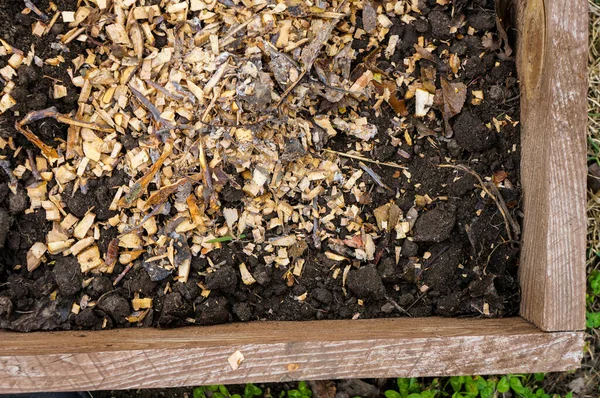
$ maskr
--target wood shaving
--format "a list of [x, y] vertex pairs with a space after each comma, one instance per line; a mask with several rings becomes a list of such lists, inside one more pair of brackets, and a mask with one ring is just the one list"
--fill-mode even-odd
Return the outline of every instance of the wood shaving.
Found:
[[[43, 167], [24, 166], [8, 175], [18, 180], [28, 170], [35, 171], [37, 184], [28, 189], [32, 209], [43, 208], [54, 227], [43, 242], [36, 243], [26, 257], [30, 271], [46, 261], [45, 252], [76, 257], [84, 273], [112, 273], [117, 262], [128, 266], [114, 281], [116, 285], [135, 263], [152, 264], [166, 276], [173, 275], [181, 283], [189, 282], [192, 256], [206, 257], [232, 240], [244, 240], [244, 253], [261, 257], [266, 265], [284, 268], [290, 284], [302, 274], [306, 259], [301, 258], [309, 240], [331, 260], [344, 263], [343, 286], [351, 266], [374, 260], [383, 234], [397, 240], [409, 237], [419, 212], [414, 208], [405, 216], [393, 202], [364, 215], [359, 205], [346, 203], [345, 195], [352, 195], [363, 205], [374, 190], [394, 192], [399, 197], [399, 185], [382, 178], [379, 167], [399, 168], [396, 178], [411, 178], [402, 165], [373, 159], [373, 145], [381, 131], [358, 112], [360, 106], [373, 98], [376, 110], [388, 105], [394, 111], [398, 134], [392, 139], [412, 145], [413, 120], [430, 118], [433, 109], [441, 109], [445, 123], [460, 111], [466, 99], [466, 87], [442, 79], [442, 87], [435, 87], [435, 80], [423, 67], [418, 77], [416, 61], [445, 62], [455, 74], [461, 64], [459, 57], [439, 59], [432, 44], [420, 39], [414, 55], [400, 61], [407, 70], [391, 76], [374, 66], [380, 51], [391, 57], [402, 37], [389, 34], [394, 13], [407, 22], [415, 18], [407, 13], [419, 13], [417, 1], [381, 5], [375, 2], [322, 2], [309, 8], [310, 18], [286, 2], [269, 5], [261, 1], [219, 2], [166, 0], [152, 6], [141, 0], [79, 2], [77, 10], [53, 10], [53, 16], [39, 15], [32, 34], [43, 36], [60, 17], [68, 27], [57, 45], [64, 46], [74, 40], [93, 40], [95, 49], [72, 60], [71, 83], [79, 89], [77, 103], [71, 113], [63, 114], [52, 108], [31, 112], [15, 125], [17, 131], [38, 148]], [[109, 209], [115, 213], [106, 221], [98, 221], [95, 209], [79, 219], [65, 211], [68, 195], [88, 188], [89, 181], [109, 177], [118, 171], [126, 174], [129, 181], [115, 188]], [[2, 40], [2, 52], [10, 57], [0, 73], [3, 80], [13, 83], [23, 64], [31, 63], [33, 57]], [[67, 141], [48, 144], [40, 139], [32, 122], [49, 117], [68, 126]], [[352, 48], [353, 39], [366, 38], [383, 46], [360, 56], [362, 63], [351, 69], [359, 56]], [[103, 256], [99, 249], [100, 231], [113, 225], [119, 232]], [[354, 147], [338, 151], [327, 147], [330, 139], [342, 135], [352, 137]], [[0, 115], [17, 104], [8, 89], [0, 98]], [[51, 92], [55, 99], [67, 97], [67, 82], [56, 81]], [[257, 281], [243, 262], [238, 267], [243, 281], [250, 286]], [[229, 360], [234, 371], [244, 358], [238, 350]], [[62, 65], [66, 60], [62, 56], [38, 61], [50, 65]], [[237, 192], [239, 206], [223, 198], [228, 190]], [[137, 298], [134, 310], [149, 309], [152, 304]], [[139, 322], [145, 316], [142, 311], [129, 321]], [[483, 94], [473, 90], [474, 100], [483, 100]], [[442, 102], [433, 108], [437, 89]], [[401, 242], [396, 244], [396, 263], [400, 255]], [[417, 104], [409, 109], [407, 101], [414, 98]], [[358, 14], [364, 29], [355, 26]], [[339, 225], [347, 229], [342, 241]]]

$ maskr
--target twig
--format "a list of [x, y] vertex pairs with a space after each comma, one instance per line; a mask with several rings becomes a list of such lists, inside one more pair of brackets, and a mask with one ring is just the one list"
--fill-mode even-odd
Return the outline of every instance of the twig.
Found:
[[[316, 249], [321, 249], [322, 245], [321, 238], [320, 240], [319, 233], [319, 225], [320, 217], [314, 217], [313, 220], [313, 229], [312, 233], [313, 243]], [[316, 197], [314, 198], [313, 199], [313, 203], [312, 203], [314, 211], [319, 212], [318, 207], [317, 201], [317, 197]]]
[[380, 186], [390, 191], [392, 190], [382, 181], [380, 176], [373, 171], [372, 169], [367, 166], [361, 161], [360, 163], [359, 161], [359, 166], [372, 177], [375, 182]]
[[209, 202], [209, 206], [213, 209], [218, 209], [218, 199], [217, 194], [214, 187], [211, 170], [207, 162], [204, 146], [201, 137], [198, 142], [199, 154], [199, 160], [200, 166], [202, 170], [203, 180], [208, 194]]
[[418, 302], [426, 295], [427, 295], [427, 291], [423, 293], [418, 297], [414, 301], [410, 306], [406, 308], [406, 311], [410, 310], [414, 305]]
[[132, 227], [128, 228], [127, 228], [117, 237], [122, 237], [128, 234], [141, 228], [149, 219], [155, 215], [162, 209], [163, 205], [164, 204], [159, 204], [153, 208], [151, 212], [146, 215], [138, 224]]
[[41, 18], [43, 22], [47, 22], [50, 18], [35, 6], [31, 0], [24, 0], [25, 6], [30, 9]]
[[232, 241], [236, 240], [240, 240], [246, 238], [246, 236], [245, 234], [241, 234], [236, 238], [232, 236], [225, 236], [212, 239], [206, 241], [206, 243], [211, 243], [209, 244], [216, 243], [220, 243]]
[[130, 90], [140, 102], [143, 106], [147, 108], [151, 113], [156, 122], [162, 125], [167, 126], [172, 128], [175, 126], [171, 122], [166, 120], [167, 119], [162, 118], [160, 111], [139, 91], [134, 88], [130, 83], [128, 86]]
[[23, 134], [28, 141], [39, 148], [45, 156], [49, 159], [58, 159], [58, 152], [53, 148], [45, 144], [45, 143], [29, 130], [26, 128], [21, 127], [20, 123], [16, 121], [15, 126], [16, 130]]
[[378, 264], [384, 252], [387, 248], [389, 245], [391, 235], [389, 231], [386, 229], [380, 242], [376, 249], [374, 256], [373, 262], [376, 266]]
[[406, 310], [402, 307], [394, 300], [390, 297], [386, 295], [385, 296], [386, 300], [392, 304], [395, 308], [406, 315], [410, 317], [412, 317], [412, 315]]
[[125, 276], [131, 269], [133, 266], [133, 262], [126, 266], [126, 267], [117, 277], [113, 283], [113, 286], [116, 286]]
[[183, 100], [184, 98], [182, 95], [178, 94], [172, 93], [166, 89], [166, 88], [155, 82], [151, 80], [147, 79], [143, 81], [145, 82], [145, 83], [161, 92], [168, 97], [175, 100]]
[[517, 238], [520, 234], [520, 228], [518, 224], [511, 215], [506, 205], [502, 196], [495, 185], [485, 183], [481, 177], [473, 170], [463, 165], [457, 165], [443, 164], [438, 167], [447, 168], [453, 168], [470, 174], [476, 178], [484, 191], [490, 196], [497, 206], [503, 217], [507, 234], [510, 241], [514, 241], [513, 232]]
[[336, 151], [329, 149], [323, 149], [323, 151], [336, 154], [339, 156], [348, 158], [379, 165], [401, 169], [407, 169], [407, 168], [398, 164], [389, 162], [382, 162], [375, 160], [370, 159], [362, 156], [345, 153]]
[[509, 103], [515, 101], [519, 99], [521, 95], [519, 94], [515, 96], [506, 100], [505, 103]]
[[428, 261], [425, 265], [425, 269], [426, 269], [432, 265], [433, 265], [434, 262], [438, 260], [441, 256], [443, 254], [450, 248], [450, 246], [446, 246], [441, 249], [441, 250], [428, 260]]
[[34, 156], [33, 152], [31, 149], [27, 149], [27, 153], [29, 162], [30, 163], [31, 171], [34, 177], [37, 181], [41, 181], [43, 179], [42, 178], [37, 168], [37, 165]]
[[143, 194], [146, 190], [148, 186], [156, 174], [160, 169], [165, 161], [169, 156], [172, 152], [173, 146], [173, 141], [169, 139], [165, 144], [163, 148], [163, 151], [159, 158], [151, 167], [146, 174], [133, 184], [128, 194], [122, 201], [122, 206], [129, 206]]
[[107, 127], [103, 127], [93, 123], [71, 118], [71, 117], [58, 113], [57, 108], [55, 107], [51, 107], [46, 109], [30, 112], [18, 123], [19, 127], [24, 126], [30, 123], [46, 118], [52, 118], [62, 123], [71, 125], [96, 130], [101, 132], [110, 133], [114, 132], [114, 129]]

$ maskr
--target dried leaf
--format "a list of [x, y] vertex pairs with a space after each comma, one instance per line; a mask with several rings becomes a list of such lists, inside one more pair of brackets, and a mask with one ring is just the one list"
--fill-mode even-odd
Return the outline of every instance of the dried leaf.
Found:
[[374, 86], [379, 94], [382, 96], [387, 88], [389, 95], [386, 99], [386, 101], [398, 115], [403, 116], [408, 116], [409, 113], [405, 104], [404, 99], [399, 99], [396, 95], [398, 89], [396, 83], [392, 81], [387, 80], [381, 83], [372, 80]]
[[504, 52], [507, 57], [510, 57], [513, 51], [510, 45], [507, 33], [507, 29], [505, 29], [505, 23], [510, 17], [510, 11], [511, 13], [509, 2], [501, 0], [495, 0], [496, 20], [496, 27], [498, 31], [498, 34], [502, 41], [504, 45]]
[[362, 20], [364, 29], [367, 33], [372, 34], [376, 30], [377, 26], [377, 13], [371, 1], [366, 1], [363, 3]]
[[465, 103], [467, 92], [466, 84], [458, 82], [458, 83], [453, 82], [451, 83], [442, 77], [441, 82], [441, 94], [443, 103], [442, 104], [442, 113], [445, 124], [446, 136], [448, 138], [452, 136], [453, 134], [449, 121], [452, 117], [460, 113]]

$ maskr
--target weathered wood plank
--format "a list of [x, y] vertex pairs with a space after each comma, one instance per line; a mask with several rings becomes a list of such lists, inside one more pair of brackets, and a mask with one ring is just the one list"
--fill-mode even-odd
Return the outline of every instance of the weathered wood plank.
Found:
[[[198, 328], [193, 327], [174, 330], [136, 329], [89, 332], [68, 332], [24, 334], [0, 333], [0, 391], [5, 392], [146, 388], [224, 383], [271, 382], [294, 380], [369, 377], [430, 376], [519, 372], [545, 372], [577, 368], [583, 352], [583, 332], [544, 333], [520, 318], [489, 320], [422, 318], [417, 319], [388, 319], [355, 321], [273, 322], [237, 324]], [[232, 371], [226, 358], [238, 349], [246, 358], [238, 370]]]
[[519, 36], [518, 65], [521, 82], [522, 181], [524, 194], [524, 222], [520, 274], [522, 289], [521, 315], [545, 331], [583, 330], [585, 326], [586, 174], [586, 116], [588, 25], [586, 0], [522, 0], [518, 2], [517, 21]]

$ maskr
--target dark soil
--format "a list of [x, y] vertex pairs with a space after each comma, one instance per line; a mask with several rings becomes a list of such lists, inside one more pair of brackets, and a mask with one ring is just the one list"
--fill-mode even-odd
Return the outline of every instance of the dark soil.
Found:
[[[451, 139], [444, 138], [443, 121], [421, 123], [411, 131], [412, 145], [393, 146], [393, 132], [395, 112], [384, 102], [378, 114], [367, 104], [360, 114], [378, 125], [378, 132], [371, 155], [375, 159], [405, 164], [411, 177], [402, 179], [399, 169], [372, 166], [392, 192], [379, 187], [366, 172], [358, 182], [372, 187], [370, 194], [358, 199], [349, 194], [345, 203], [356, 204], [365, 215], [393, 199], [405, 214], [415, 205], [416, 194], [433, 200], [422, 204], [411, 240], [404, 240], [397, 264], [393, 244], [385, 249], [380, 263], [350, 268], [345, 289], [341, 277], [332, 278], [334, 261], [325, 256], [327, 245], [320, 246], [309, 240], [294, 249], [306, 260], [302, 274], [291, 287], [286, 282], [286, 269], [266, 266], [260, 256], [247, 256], [243, 251], [244, 242], [230, 242], [208, 255], [212, 263], [219, 265], [217, 272], [206, 274], [208, 258], [193, 257], [189, 283], [175, 282], [171, 276], [159, 281], [155, 270], [140, 260], [115, 289], [112, 282], [125, 267], [117, 263], [112, 275], [94, 276], [90, 282], [81, 274], [76, 259], [53, 255], [52, 261], [30, 273], [26, 269], [26, 252], [36, 242], [44, 240], [52, 225], [46, 221], [44, 209], [28, 213], [29, 200], [24, 189], [35, 180], [26, 172], [15, 195], [8, 190], [8, 176], [0, 170], [0, 327], [22, 331], [131, 326], [125, 317], [132, 313], [131, 302], [135, 295], [154, 298], [153, 308], [141, 323], [145, 326], [175, 327], [192, 323], [206, 325], [235, 321], [337, 319], [406, 316], [507, 316], [517, 314], [520, 297], [517, 281], [518, 248], [508, 240], [501, 213], [489, 196], [482, 196], [475, 177], [438, 165], [453, 162], [467, 166], [485, 178], [504, 171], [510, 183], [499, 189], [515, 218], [520, 221], [519, 127], [508, 123], [497, 133], [492, 119], [519, 119], [518, 84], [514, 59], [500, 56], [501, 50], [484, 50], [481, 40], [486, 30], [495, 31], [494, 0], [458, 0], [456, 11], [465, 14], [468, 24], [458, 29], [460, 40], [450, 30], [452, 6], [440, 6], [430, 0], [421, 2], [422, 16], [408, 25], [396, 18], [389, 34], [401, 37], [394, 53], [389, 59], [382, 52], [376, 63], [378, 68], [391, 76], [405, 68], [401, 60], [414, 53], [419, 35], [434, 40], [438, 47], [433, 56], [440, 57], [444, 51], [459, 55], [463, 61], [458, 78], [469, 88], [463, 112], [449, 121], [455, 134]], [[13, 93], [18, 105], [0, 117], [0, 136], [14, 139], [16, 147], [24, 147], [16, 157], [8, 146], [0, 154], [14, 165], [23, 164], [32, 145], [15, 131], [13, 124], [28, 112], [52, 105], [65, 114], [75, 109], [78, 94], [66, 72], [69, 61], [58, 67], [21, 67], [18, 72], [18, 85]], [[60, 54], [50, 46], [66, 28], [59, 25], [40, 40], [31, 34], [34, 15], [21, 15], [22, 1], [0, 0], [0, 37], [26, 52], [34, 43], [37, 55], [43, 59]], [[66, 210], [81, 218], [92, 206], [99, 220], [106, 220], [114, 214], [108, 208], [117, 186], [127, 182], [124, 175], [115, 172], [111, 178], [91, 182], [86, 191], [70, 195], [72, 187], [66, 187]], [[47, 120], [33, 124], [32, 129], [47, 144], [66, 139], [67, 126]], [[227, 185], [220, 196], [222, 208], [244, 206], [240, 192]], [[343, 153], [353, 148], [357, 139], [339, 134], [328, 143], [328, 147]], [[51, 78], [61, 79], [69, 90], [66, 98], [50, 100]], [[250, 287], [242, 284], [237, 267], [243, 261], [258, 282]], [[73, 41], [64, 56], [67, 61], [95, 44]], [[99, 245], [103, 255], [117, 233], [115, 228], [102, 229]], [[72, 303], [80, 303], [84, 295], [97, 302], [96, 307], [83, 309], [78, 315], [71, 313]], [[370, 50], [367, 39], [352, 42], [359, 55], [354, 68]], [[438, 74], [446, 73], [447, 66], [422, 59], [418, 65], [438, 68]], [[61, 10], [75, 10], [77, 0], [55, 1]], [[485, 100], [479, 105], [472, 105], [473, 91], [483, 91]], [[212, 291], [209, 297], [202, 297], [199, 282]], [[38, 0], [35, 5], [45, 11], [48, 0]], [[475, 35], [466, 35], [469, 24], [479, 30]], [[349, 231], [339, 225], [340, 237]], [[7, 60], [0, 57], [0, 69]], [[406, 103], [414, 108], [414, 99]], [[431, 137], [423, 131], [435, 131]], [[307, 293], [305, 301], [297, 299]]]

